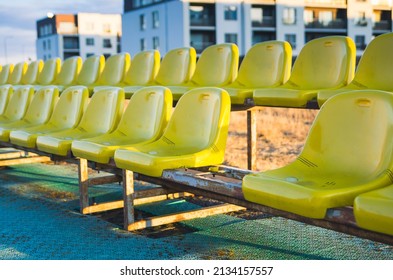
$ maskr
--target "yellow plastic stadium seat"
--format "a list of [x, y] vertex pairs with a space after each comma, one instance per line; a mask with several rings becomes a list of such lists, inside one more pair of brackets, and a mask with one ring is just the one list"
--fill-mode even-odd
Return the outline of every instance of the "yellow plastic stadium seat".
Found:
[[56, 132], [37, 137], [36, 144], [38, 149], [45, 152], [62, 156], [66, 156], [70, 155], [72, 141], [86, 138], [90, 138], [113, 131], [116, 127], [123, 111], [124, 99], [124, 92], [122, 89], [113, 87], [114, 88], [107, 88], [94, 93], [84, 113], [80, 122], [77, 127]]
[[50, 59], [45, 62], [41, 72], [39, 73], [37, 78], [36, 83], [34, 83], [35, 90], [39, 90], [42, 86], [53, 85], [55, 81], [57, 76], [60, 71], [61, 67], [61, 59], [59, 58], [54, 58]]
[[159, 51], [155, 50], [149, 50], [137, 53], [132, 59], [130, 67], [125, 76], [123, 81], [117, 86], [123, 87], [126, 93], [126, 97], [130, 97], [136, 90], [142, 86], [146, 86], [153, 83], [154, 80], [160, 67], [160, 55]]
[[354, 211], [355, 219], [359, 227], [374, 231], [383, 233], [393, 235], [393, 185], [370, 192], [362, 194], [355, 198], [354, 207]]
[[104, 68], [98, 80], [95, 84], [89, 85], [87, 86], [91, 92], [95, 92], [102, 86], [108, 87], [117, 85], [122, 82], [130, 66], [131, 60], [129, 53], [121, 53], [112, 55], [106, 60]]
[[5, 123], [0, 123], [0, 141], [7, 142], [9, 141], [9, 135], [12, 129], [13, 130], [35, 126], [46, 123], [49, 119], [53, 111], [55, 105], [59, 96], [59, 90], [54, 86], [48, 86], [41, 89], [35, 93], [31, 102], [26, 112], [25, 116], [21, 119], [13, 122]]
[[248, 175], [243, 178], [242, 189], [246, 200], [312, 218], [324, 218], [328, 208], [339, 207], [353, 205], [353, 200], [359, 194], [392, 184], [393, 161], [392, 160], [393, 144], [391, 140], [393, 136], [393, 95], [387, 92], [368, 90], [337, 95], [323, 105], [311, 129], [303, 150], [296, 161], [279, 169]]
[[[76, 80], [76, 78], [81, 69], [82, 63], [82, 58], [78, 56], [74, 56], [65, 60], [61, 66], [60, 72], [57, 75], [55, 80], [52, 85], [56, 85], [58, 87], [59, 91], [63, 91], [65, 87], [70, 86], [74, 84]], [[36, 90], [43, 87], [44, 86], [36, 86], [35, 88]]]
[[27, 70], [23, 76], [22, 77], [20, 85], [31, 85], [36, 84], [36, 83], [39, 73], [41, 73], [42, 69], [43, 69], [44, 63], [42, 60], [38, 60], [31, 62], [28, 66]]
[[11, 95], [8, 104], [5, 109], [4, 113], [0, 117], [0, 126], [6, 123], [10, 123], [22, 119], [26, 113], [27, 109], [30, 104], [34, 94], [34, 88], [31, 86], [19, 86]]
[[[196, 52], [194, 48], [188, 47], [179, 48], [170, 50], [164, 57], [161, 62], [159, 69], [154, 81], [149, 81], [149, 85], [162, 85], [160, 86], [179, 85], [188, 82], [193, 74], [195, 69], [196, 59]], [[137, 86], [129, 86], [124, 88], [126, 96], [127, 97], [131, 96], [135, 91], [143, 87], [144, 86]], [[135, 64], [133, 60], [131, 67]]]
[[117, 167], [124, 169], [131, 170], [143, 174], [157, 177], [161, 176], [164, 169], [170, 169], [184, 167], [198, 167], [219, 164], [223, 163], [226, 143], [230, 111], [230, 99], [227, 92], [218, 88], [201, 88], [189, 91], [180, 98], [166, 129], [162, 137], [155, 142], [144, 145], [137, 145], [119, 149], [115, 151], [114, 159]]
[[98, 80], [104, 68], [105, 64], [105, 59], [103, 55], [96, 55], [88, 57], [85, 61], [84, 61], [81, 69], [76, 79], [76, 84], [78, 85], [82, 85], [88, 87], [94, 85]]
[[9, 77], [12, 72], [14, 68], [14, 65], [12, 64], [5, 64], [7, 65], [3, 65], [1, 70], [0, 73], [0, 85], [3, 85], [8, 83], [8, 81]]
[[278, 41], [267, 41], [261, 43], [255, 44], [246, 54], [241, 64], [237, 78], [233, 83], [224, 87], [230, 95], [232, 104], [244, 104], [246, 99], [252, 97], [254, 89], [279, 86], [285, 83], [288, 79], [290, 75], [292, 60], [292, 48], [288, 42]]
[[393, 91], [393, 55], [392, 51], [393, 47], [393, 33], [386, 33], [388, 34], [383, 34], [376, 37], [369, 43], [366, 49], [365, 49], [357, 67], [354, 78], [351, 83], [341, 89], [333, 90], [323, 90], [318, 93], [318, 104], [320, 106], [329, 98], [337, 94], [354, 90], [373, 89], [387, 91]]
[[294, 64], [290, 78], [284, 85], [273, 88], [260, 89], [254, 90], [253, 97], [255, 104], [265, 106], [294, 107], [306, 107], [308, 102], [317, 99], [317, 93], [324, 89], [336, 89], [347, 85], [352, 79], [354, 74], [356, 49], [354, 42], [351, 38], [343, 36], [328, 36], [309, 41], [301, 50]]
[[228, 43], [218, 44], [207, 47], [202, 53], [197, 61], [194, 73], [190, 81], [179, 85], [167, 85], [172, 92], [174, 100], [178, 100], [183, 94], [191, 89], [198, 87], [223, 87], [233, 82], [237, 78], [239, 59], [239, 53], [238, 48], [235, 44]]
[[48, 122], [44, 124], [27, 128], [20, 130], [18, 129], [10, 132], [10, 142], [16, 145], [35, 149], [37, 136], [72, 128], [77, 126], [80, 120], [88, 100], [89, 94], [88, 89], [83, 86], [74, 86], [66, 89], [61, 95]]
[[12, 72], [10, 74], [8, 80], [8, 84], [15, 85], [16, 85], [20, 84], [23, 76], [26, 72], [28, 67], [28, 64], [25, 62], [20, 62], [15, 65]]
[[5, 86], [0, 86], [0, 117], [5, 112], [5, 108], [7, 107], [8, 102], [10, 98], [10, 96], [13, 91], [13, 89], [11, 85], [3, 85]]
[[127, 108], [123, 115], [117, 128], [114, 132], [95, 137], [73, 142], [71, 147], [73, 155], [93, 161], [101, 163], [108, 163], [113, 156], [116, 149], [123, 145], [146, 144], [157, 140], [162, 135], [163, 131], [167, 124], [172, 110], [172, 96], [170, 90], [164, 87], [158, 86], [153, 86], [138, 90], [131, 98]]

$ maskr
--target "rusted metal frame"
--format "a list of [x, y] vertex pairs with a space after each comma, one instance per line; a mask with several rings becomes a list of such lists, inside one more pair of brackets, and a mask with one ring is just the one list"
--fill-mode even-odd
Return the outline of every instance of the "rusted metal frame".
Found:
[[247, 169], [250, 170], [256, 170], [257, 156], [257, 118], [256, 111], [254, 110], [247, 110]]
[[[238, 184], [232, 183], [225, 184], [227, 178], [215, 178], [216, 184], [220, 184], [224, 183], [224, 185], [219, 189], [214, 186], [210, 187], [213, 179], [209, 178], [210, 183], [206, 183], [206, 178], [195, 178], [193, 174], [183, 174], [181, 177], [178, 169], [174, 171], [165, 171], [163, 177], [157, 178], [147, 176], [138, 174], [138, 178], [143, 181], [150, 182], [155, 184], [160, 183], [176, 190], [180, 190], [192, 193], [220, 201], [244, 207], [251, 210], [261, 211], [265, 213], [293, 220], [312, 225], [332, 230], [371, 240], [393, 245], [393, 236], [383, 234], [363, 229], [357, 226], [353, 215], [353, 211], [352, 207], [345, 207], [329, 209], [324, 219], [313, 219], [251, 202], [245, 200], [241, 192], [241, 180]], [[172, 173], [172, 176], [167, 174]]]

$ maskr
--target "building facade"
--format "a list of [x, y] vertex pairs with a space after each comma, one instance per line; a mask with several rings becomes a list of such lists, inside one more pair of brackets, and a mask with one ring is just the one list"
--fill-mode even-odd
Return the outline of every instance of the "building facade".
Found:
[[36, 24], [37, 30], [36, 51], [37, 49], [37, 59], [47, 60], [53, 57], [59, 57], [63, 60], [69, 57], [77, 55], [85, 58], [97, 54], [102, 54], [107, 57], [113, 54], [120, 52], [120, 41], [122, 32], [121, 15], [116, 14], [79, 13], [75, 15], [71, 14], [63, 14], [49, 15], [46, 18], [38, 20]]
[[347, 35], [354, 39], [357, 47], [357, 56], [361, 55], [366, 45], [377, 35], [392, 31], [392, 0], [386, 0], [124, 0], [124, 13], [122, 19], [123, 30], [122, 45], [123, 50], [134, 54], [145, 49], [159, 49], [162, 54], [174, 48], [186, 46], [193, 46], [199, 54], [209, 45], [226, 42], [236, 43], [239, 47], [240, 54], [244, 55], [251, 46], [256, 43], [269, 40], [286, 40], [292, 45], [294, 56], [298, 54], [306, 42], [319, 37], [331, 35]]

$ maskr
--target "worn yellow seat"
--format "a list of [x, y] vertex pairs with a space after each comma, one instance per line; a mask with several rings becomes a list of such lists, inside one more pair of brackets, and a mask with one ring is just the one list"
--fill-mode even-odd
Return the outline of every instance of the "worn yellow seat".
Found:
[[369, 43], [366, 49], [365, 49], [356, 69], [355, 75], [351, 83], [341, 89], [333, 90], [323, 90], [318, 92], [318, 103], [320, 106], [329, 98], [337, 94], [354, 90], [373, 89], [387, 91], [393, 91], [393, 55], [392, 51], [393, 47], [393, 33], [387, 33], [376, 37]]
[[354, 75], [356, 48], [352, 39], [345, 36], [328, 36], [309, 41], [301, 50], [294, 64], [290, 78], [284, 85], [273, 88], [258, 89], [253, 92], [253, 97], [254, 101], [257, 105], [268, 106], [291, 107], [306, 107], [308, 102], [317, 99], [318, 92], [324, 89], [336, 89], [347, 85], [352, 79]]
[[20, 85], [31, 85], [36, 84], [36, 83], [39, 73], [41, 73], [42, 69], [43, 69], [44, 63], [42, 60], [37, 60], [30, 63], [29, 64], [27, 69], [21, 79]]
[[238, 48], [235, 44], [228, 43], [218, 44], [207, 47], [202, 53], [197, 61], [194, 73], [190, 81], [177, 85], [168, 85], [173, 95], [174, 100], [178, 100], [183, 94], [191, 89], [199, 87], [223, 87], [233, 82], [237, 78], [239, 59], [239, 53]]
[[168, 122], [172, 109], [172, 96], [170, 90], [164, 87], [158, 86], [151, 86], [139, 90], [132, 96], [116, 130], [111, 133], [78, 141], [73, 141], [71, 148], [74, 156], [101, 163], [108, 163], [113, 156], [116, 149], [123, 145], [145, 144], [157, 140], [162, 134]]
[[393, 235], [393, 184], [387, 187], [362, 194], [356, 197], [354, 204], [354, 211], [355, 219], [359, 227], [374, 231], [383, 233]]
[[103, 71], [99, 77], [97, 82], [93, 84], [87, 85], [91, 92], [95, 92], [99, 90], [101, 86], [108, 87], [114, 86], [120, 84], [123, 80], [130, 66], [131, 60], [129, 53], [121, 53], [112, 55], [106, 60]]
[[10, 123], [22, 119], [26, 113], [27, 109], [30, 104], [34, 94], [34, 88], [31, 86], [20, 86], [12, 92], [7, 105], [2, 115], [0, 115], [0, 126], [6, 123]]
[[[76, 79], [81, 69], [82, 63], [82, 58], [79, 56], [74, 56], [66, 59], [61, 66], [60, 71], [57, 75], [55, 80], [54, 81], [51, 85], [56, 85], [59, 90], [59, 91], [63, 91], [64, 89], [65, 88], [74, 84], [75, 84]], [[39, 85], [34, 87], [37, 90], [43, 87], [42, 85]]]
[[229, 120], [230, 108], [230, 99], [227, 92], [218, 88], [202, 88], [189, 91], [180, 98], [178, 102], [166, 129], [162, 137], [155, 142], [144, 145], [137, 145], [119, 149], [115, 151], [114, 158], [117, 167], [156, 177], [161, 176], [164, 169], [170, 169], [184, 167], [198, 167], [219, 164], [223, 163], [226, 143]]
[[82, 67], [76, 79], [75, 85], [82, 85], [88, 87], [93, 85], [97, 83], [100, 76], [104, 68], [105, 64], [105, 59], [103, 55], [93, 55], [95, 56], [90, 56], [83, 61]]
[[116, 85], [124, 88], [127, 99], [138, 89], [143, 86], [146, 86], [153, 83], [154, 80], [160, 67], [160, 54], [158, 50], [150, 50], [137, 53], [131, 60], [131, 64], [122, 82]]
[[0, 73], [0, 85], [3, 85], [8, 83], [8, 80], [14, 68], [14, 65], [12, 64], [5, 64], [7, 65], [3, 65], [1, 70]]
[[393, 95], [387, 92], [367, 90], [337, 95], [323, 105], [311, 129], [303, 150], [294, 162], [281, 168], [245, 176], [243, 180], [242, 190], [247, 200], [308, 217], [315, 218], [324, 218], [328, 208], [353, 205], [354, 198], [359, 194], [391, 184], [392, 180], [393, 161], [392, 160], [393, 144], [391, 140], [393, 136]]
[[246, 99], [252, 99], [253, 91], [258, 88], [275, 87], [284, 84], [288, 79], [290, 75], [292, 60], [292, 48], [288, 42], [278, 41], [267, 41], [261, 43], [255, 44], [246, 54], [241, 64], [237, 78], [234, 82], [224, 87], [230, 95], [232, 104], [244, 104]]
[[77, 127], [56, 132], [37, 137], [36, 145], [39, 150], [52, 154], [63, 156], [70, 156], [72, 141], [86, 138], [90, 138], [113, 131], [117, 125], [123, 110], [124, 100], [124, 91], [120, 88], [107, 88], [94, 93], [84, 113], [80, 122]]
[[44, 124], [23, 129], [16, 129], [10, 132], [10, 142], [16, 145], [35, 149], [37, 136], [72, 128], [77, 126], [80, 120], [88, 100], [89, 94], [88, 89], [83, 86], [73, 86], [64, 90], [59, 99], [48, 122]]
[[7, 107], [11, 94], [13, 91], [13, 89], [11, 85], [3, 85], [5, 86], [0, 86], [0, 117], [5, 112], [5, 108]]
[[8, 78], [7, 84], [16, 85], [20, 84], [23, 76], [26, 73], [28, 66], [27, 62], [22, 62], [15, 64], [15, 65], [13, 69]]
[[11, 131], [17, 129], [25, 128], [35, 126], [46, 123], [49, 119], [52, 113], [59, 96], [59, 90], [54, 86], [48, 86], [39, 90], [35, 93], [29, 106], [24, 117], [20, 120], [12, 121], [14, 122], [2, 123], [0, 125], [0, 141], [7, 142], [9, 141], [9, 136]]
[[52, 85], [55, 81], [57, 76], [60, 71], [61, 67], [61, 59], [59, 58], [53, 58], [46, 61], [45, 62], [41, 72], [39, 73], [36, 82], [33, 84], [36, 91], [43, 87], [42, 86]]
[[[196, 59], [196, 52], [194, 48], [188, 47], [183, 47], [170, 50], [164, 57], [161, 62], [159, 68], [158, 72], [154, 80], [150, 80], [144, 84], [155, 85], [168, 86], [179, 85], [188, 82], [193, 74], [195, 69]], [[144, 86], [133, 85], [135, 86], [128, 86], [124, 88], [126, 96], [127, 97], [131, 96], [135, 91], [143, 87]], [[135, 63], [133, 60], [131, 67], [132, 68]]]

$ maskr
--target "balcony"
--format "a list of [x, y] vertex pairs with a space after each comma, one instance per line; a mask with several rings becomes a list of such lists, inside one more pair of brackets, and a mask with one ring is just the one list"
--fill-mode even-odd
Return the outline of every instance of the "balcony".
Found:
[[275, 7], [273, 6], [257, 5], [253, 5], [251, 9], [251, 17], [252, 27], [275, 27], [276, 25]]
[[195, 4], [191, 5], [190, 6], [190, 25], [193, 26], [214, 27], [215, 25], [215, 6], [210, 4], [203, 5], [201, 4]]
[[382, 21], [374, 22], [373, 23], [373, 29], [376, 30], [387, 31], [391, 31], [392, 27], [392, 22], [387, 20], [380, 20]]
[[201, 32], [197, 31], [192, 31], [190, 35], [191, 42], [190, 43], [191, 46], [194, 47], [197, 53], [201, 53], [206, 47], [216, 44], [215, 33], [216, 32], [205, 31]]
[[346, 29], [347, 27], [347, 22], [342, 19], [338, 19], [329, 21], [321, 21], [318, 19], [314, 19], [314, 21], [310, 22], [306, 22], [305, 25], [306, 28], [325, 29]]
[[275, 18], [272, 16], [265, 16], [259, 20], [253, 19], [252, 22], [252, 27], [275, 27]]
[[77, 37], [66, 37], [66, 35], [63, 39], [63, 46], [64, 50], [79, 50], [79, 38]]

